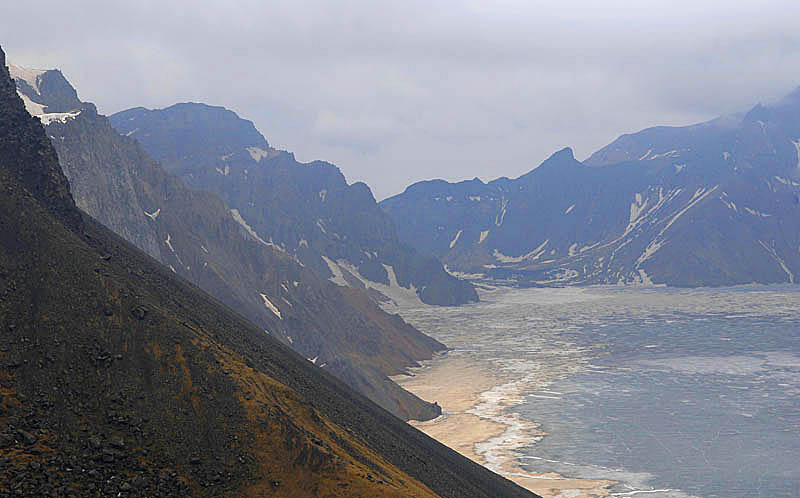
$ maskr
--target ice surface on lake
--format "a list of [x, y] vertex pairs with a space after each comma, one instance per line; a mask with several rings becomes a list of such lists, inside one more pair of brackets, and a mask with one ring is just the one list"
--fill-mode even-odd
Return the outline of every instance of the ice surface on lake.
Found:
[[[470, 358], [501, 374], [506, 382], [485, 395], [477, 410], [492, 418], [536, 423], [549, 435], [543, 438], [520, 436], [518, 442], [499, 437], [494, 443], [515, 451], [520, 464], [530, 473], [556, 472], [571, 477], [618, 480], [612, 496], [735, 498], [740, 497], [800, 497], [800, 288], [788, 286], [749, 286], [721, 289], [616, 288], [514, 289], [502, 288], [481, 292], [482, 303], [455, 308], [425, 307], [402, 310], [402, 315], [420, 329], [456, 349], [451, 354]], [[495, 467], [492, 440], [475, 447]]]

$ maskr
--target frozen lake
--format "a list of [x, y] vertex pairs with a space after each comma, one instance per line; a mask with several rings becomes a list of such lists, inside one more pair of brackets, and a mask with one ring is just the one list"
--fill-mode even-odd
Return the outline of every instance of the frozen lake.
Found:
[[[512, 447], [522, 468], [532, 473], [556, 472], [566, 477], [618, 480], [614, 496], [670, 497], [800, 497], [800, 288], [793, 286], [748, 286], [732, 288], [695, 290], [603, 287], [555, 289], [498, 289], [482, 293], [483, 303], [457, 308], [423, 308], [402, 310], [402, 315], [420, 329], [454, 348], [452, 354], [468, 357], [501, 373], [507, 382], [485, 397], [485, 405], [508, 395], [518, 400], [505, 409], [504, 420], [531, 420], [549, 435], [543, 438], [526, 438], [524, 432], [509, 430], [506, 437], [478, 444], [478, 451], [491, 464], [495, 447]], [[475, 413], [496, 413], [484, 406]]]

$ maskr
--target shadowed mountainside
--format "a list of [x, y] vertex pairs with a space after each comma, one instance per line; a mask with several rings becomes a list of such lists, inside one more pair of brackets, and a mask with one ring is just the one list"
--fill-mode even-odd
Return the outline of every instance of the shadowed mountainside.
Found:
[[440, 257], [452, 270], [515, 280], [528, 285], [618, 284], [665, 284], [675, 286], [712, 286], [757, 283], [795, 283], [800, 275], [800, 225], [796, 224], [800, 208], [800, 89], [772, 106], [755, 106], [750, 112], [685, 127], [658, 127], [623, 136], [582, 163], [575, 159], [570, 148], [558, 152], [532, 171], [515, 179], [501, 178], [485, 184], [478, 179], [453, 184], [439, 180], [411, 185], [404, 193], [381, 202], [381, 207], [395, 219], [401, 238]]
[[436, 258], [417, 252], [410, 246], [400, 242], [393, 222], [377, 205], [368, 186], [360, 182], [348, 186], [343, 175], [334, 165], [321, 161], [304, 164], [296, 161], [293, 154], [272, 148], [251, 122], [242, 119], [230, 110], [196, 103], [185, 103], [158, 110], [135, 108], [110, 116], [111, 124], [121, 133], [135, 138], [150, 155], [163, 164], [166, 170], [181, 177], [189, 187], [216, 193], [245, 220], [260, 237], [278, 245], [325, 278], [332, 278], [341, 285], [373, 289], [370, 294], [385, 301], [397, 292], [420, 299], [427, 304], [455, 305], [477, 300], [477, 294], [470, 284], [448, 274]]
[[91, 104], [81, 102], [74, 90], [58, 70], [35, 72], [11, 66], [11, 73], [27, 109], [41, 120], [55, 148], [79, 208], [239, 313], [319, 366], [327, 370], [403, 419], [430, 419], [440, 414], [440, 409], [403, 390], [388, 378], [444, 349], [443, 345], [414, 329], [398, 316], [386, 315], [361, 290], [339, 287], [319, 277], [278, 246], [263, 240], [214, 194], [188, 189], [179, 178], [165, 172], [133, 139], [119, 135]]
[[27, 113], [5, 66], [5, 55], [0, 53], [0, 353], [0, 493], [21, 496], [437, 496], [532, 496], [522, 489], [440, 445], [350, 389], [76, 209], [54, 151], [39, 121]]

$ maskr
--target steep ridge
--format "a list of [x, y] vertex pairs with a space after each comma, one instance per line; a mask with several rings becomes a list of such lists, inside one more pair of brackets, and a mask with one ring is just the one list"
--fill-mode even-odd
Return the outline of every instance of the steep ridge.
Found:
[[527, 492], [423, 435], [321, 370], [70, 205], [67, 183], [43, 128], [25, 110], [6, 69], [4, 52], [0, 51], [0, 380], [0, 494], [19, 496], [445, 496], [533, 496]]
[[516, 179], [501, 178], [485, 184], [479, 180], [453, 184], [440, 181], [416, 183], [399, 195], [381, 202], [381, 207], [395, 219], [401, 239], [418, 242], [418, 249], [438, 255], [451, 270], [517, 280], [532, 285], [609, 284], [666, 284], [676, 286], [706, 286], [797, 281], [800, 270], [800, 228], [795, 221], [800, 209], [800, 98], [794, 93], [773, 106], [757, 106], [748, 113], [684, 127], [658, 127], [622, 137], [592, 155], [584, 164], [574, 159], [571, 149], [561, 150], [532, 171]]
[[[54, 145], [79, 207], [117, 233], [238, 312], [321, 367], [326, 369], [401, 418], [428, 419], [440, 415], [440, 409], [403, 390], [387, 377], [401, 372], [445, 347], [422, 334], [399, 318], [382, 312], [361, 291], [339, 288], [318, 278], [273, 244], [268, 243], [240, 224], [218, 197], [206, 192], [189, 190], [180, 179], [164, 172], [132, 139], [120, 136], [91, 104], [80, 102], [73, 88], [67, 107], [72, 113], [64, 119], [50, 119], [46, 108], [40, 116]], [[23, 100], [37, 113], [36, 102], [53, 102], [44, 85], [33, 91], [36, 82], [54, 80], [72, 89], [58, 70], [47, 71], [30, 83], [23, 78], [32, 72], [12, 66], [11, 71]]]
[[397, 295], [420, 299], [428, 304], [453, 305], [477, 300], [477, 294], [470, 284], [447, 274], [435, 258], [421, 254], [399, 241], [394, 224], [377, 205], [369, 187], [359, 182], [349, 185], [337, 167], [325, 162], [299, 163], [291, 153], [274, 149], [250, 122], [242, 119], [230, 110], [196, 103], [185, 103], [158, 110], [134, 108], [110, 116], [111, 124], [121, 133], [135, 138], [150, 155], [162, 163], [168, 171], [181, 177], [189, 187], [217, 193], [261, 238], [275, 243], [326, 278], [330, 278], [340, 285], [371, 289], [371, 295], [385, 300]]

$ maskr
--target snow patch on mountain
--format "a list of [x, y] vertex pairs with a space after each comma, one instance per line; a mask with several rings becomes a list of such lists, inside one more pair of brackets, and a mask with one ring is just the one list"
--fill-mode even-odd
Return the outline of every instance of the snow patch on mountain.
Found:
[[[186, 265], [182, 262], [182, 261], [179, 255], [174, 248], [171, 242], [171, 235], [169, 232], [165, 241], [165, 243], [176, 258], [178, 262], [182, 267]], [[189, 269], [188, 265], [186, 268]]]
[[795, 283], [795, 277], [788, 267], [785, 262], [777, 253], [774, 248], [771, 247], [762, 241], [758, 240], [759, 244], [772, 256], [784, 272], [787, 274], [789, 282], [793, 284]]
[[744, 207], [743, 209], [750, 214], [755, 216], [767, 218], [765, 217], [770, 217], [773, 215], [765, 213], [764, 213], [756, 209], [753, 209], [748, 207]]
[[718, 189], [719, 185], [717, 185], [707, 191], [704, 187], [699, 187], [695, 192], [690, 200], [689, 204], [676, 214], [658, 234], [659, 237], [663, 235], [680, 217], [696, 205]]
[[265, 245], [273, 248], [284, 253], [286, 251], [283, 248], [276, 244], [272, 242], [272, 239], [266, 241], [260, 237], [256, 231], [246, 222], [237, 209], [231, 209], [230, 211], [232, 216], [234, 220], [242, 226], [248, 233], [250, 235], [258, 241]]
[[633, 202], [630, 207], [629, 222], [623, 234], [612, 242], [612, 244], [617, 242], [626, 236], [639, 226], [643, 225], [645, 221], [651, 214], [655, 213], [680, 193], [680, 189], [668, 191], [665, 196], [663, 188], [659, 187], [658, 194], [658, 201], [646, 211], [644, 211], [649, 203], [649, 196], [645, 197], [646, 194], [636, 193]]
[[261, 293], [259, 294], [262, 298], [265, 306], [280, 319], [282, 319], [282, 317], [281, 313], [277, 307], [273, 304], [265, 294]]
[[498, 250], [494, 248], [493, 255], [497, 261], [504, 263], [519, 263], [525, 261], [534, 261], [540, 257], [544, 252], [545, 246], [549, 243], [549, 239], [547, 239], [535, 249], [526, 254], [517, 257], [504, 255]]
[[23, 101], [23, 102], [28, 113], [32, 116], [40, 116], [44, 114], [44, 105], [35, 102], [31, 100], [28, 96], [24, 94], [17, 88], [17, 93]]
[[39, 86], [41, 76], [48, 70], [42, 69], [37, 69], [29, 68], [8, 64], [10, 74], [13, 79], [20, 79], [26, 82], [37, 94], [41, 94]]
[[270, 152], [266, 150], [262, 149], [258, 147], [251, 146], [246, 148], [246, 149], [254, 161], [259, 162], [263, 159], [270, 157]]
[[[666, 242], [662, 238], [664, 234], [678, 219], [704, 199], [718, 189], [719, 185], [717, 185], [707, 191], [704, 187], [699, 187], [694, 193], [687, 205], [671, 218], [669, 222], [661, 229], [657, 235], [648, 245], [636, 261], [635, 267], [638, 268], [645, 261], [651, 258]], [[678, 188], [671, 197], [676, 195], [681, 191]]]
[[579, 276], [579, 272], [571, 268], [558, 268], [552, 275], [552, 279], [542, 280], [537, 280], [536, 282], [543, 285], [550, 285], [564, 283], [568, 282], [574, 279]]
[[639, 217], [644, 211], [647, 206], [649, 201], [649, 197], [645, 197], [643, 198], [642, 194], [637, 192], [634, 197], [635, 197], [634, 202], [631, 203], [630, 208], [629, 221], [628, 228], [626, 228], [625, 233], [629, 232]]
[[500, 225], [501, 227], [507, 212], [507, 208], [508, 200], [504, 198], [503, 197], [501, 204], [501, 211], [495, 218], [495, 225], [499, 227]]
[[419, 298], [419, 293], [416, 287], [412, 284], [407, 287], [402, 287], [398, 282], [394, 268], [390, 265], [382, 264], [387, 273], [389, 284], [374, 282], [361, 275], [357, 267], [342, 259], [334, 261], [323, 255], [322, 257], [328, 266], [333, 276], [329, 280], [334, 283], [341, 286], [346, 287], [351, 286], [344, 277], [344, 271], [346, 271], [356, 278], [368, 289], [373, 289], [390, 300], [379, 304], [382, 306], [400, 306], [404, 307], [409, 305], [418, 306], [421, 302]]
[[730, 209], [738, 213], [738, 210], [736, 204], [731, 200], [721, 197], [720, 196], [720, 201], [724, 204]]
[[333, 261], [325, 255], [321, 255], [322, 259], [327, 263], [329, 269], [333, 275], [329, 280], [337, 285], [345, 287], [349, 286], [348, 282], [347, 282], [341, 269], [337, 263]]
[[175, 250], [171, 243], [171, 234], [168, 233], [165, 243], [169, 248], [172, 253], [175, 253]]
[[638, 269], [638, 273], [640, 278], [640, 283], [643, 285], [648, 285], [650, 286], [655, 285], [654, 284], [651, 279], [648, 275], [645, 270], [641, 269]]
[[270, 245], [260, 237], [249, 225], [243, 218], [237, 209], [231, 209], [230, 211], [234, 220], [238, 223], [252, 236], [257, 240], [266, 245]]
[[[800, 183], [794, 181], [789, 179], [777, 176], [774, 176], [774, 179], [783, 184], [789, 186], [799, 187]], [[800, 165], [797, 166], [800, 168]], [[800, 150], [798, 153], [800, 154]]]
[[463, 230], [459, 230], [451, 241], [449, 245], [450, 250], [451, 249], [455, 246], [458, 241], [460, 237], [463, 232]]
[[154, 220], [159, 216], [160, 212], [160, 208], [157, 209], [157, 210], [151, 213], [144, 211], [144, 214], [152, 220]]
[[644, 251], [639, 257], [636, 261], [636, 267], [637, 267], [650, 258], [664, 245], [665, 241], [657, 241], [655, 240], [650, 242]]
[[385, 264], [382, 264], [387, 273], [389, 281], [389, 287], [401, 287], [397, 279], [393, 266]]
[[648, 160], [654, 160], [660, 158], [672, 157], [676, 157], [680, 154], [678, 150], [671, 150], [666, 152], [658, 154], [655, 154], [649, 157]]
[[76, 112], [58, 113], [44, 113], [36, 116], [40, 119], [42, 124], [46, 126], [54, 122], [66, 123], [68, 120], [76, 118], [80, 114], [80, 110]]

